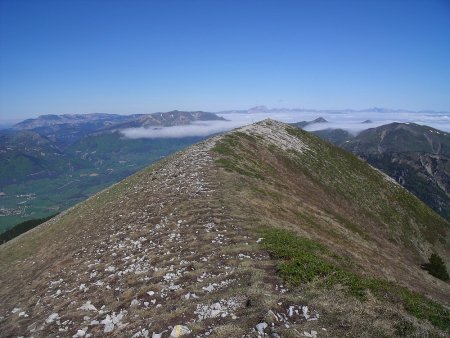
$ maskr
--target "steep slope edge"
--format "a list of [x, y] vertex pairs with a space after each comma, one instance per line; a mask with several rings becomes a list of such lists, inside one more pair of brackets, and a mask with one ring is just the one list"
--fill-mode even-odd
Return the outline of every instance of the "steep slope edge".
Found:
[[334, 143], [349, 151], [361, 157], [373, 166], [378, 168], [393, 178], [446, 219], [450, 221], [450, 134], [433, 128], [412, 123], [393, 123], [364, 131], [355, 137], [340, 143], [333, 141], [340, 141], [329, 139]]
[[275, 256], [274, 231], [282, 238], [290, 230], [284, 242], [288, 248], [290, 234], [313, 241], [305, 250], [320, 248], [323, 259], [354, 273], [393, 281], [444, 304], [450, 293], [448, 284], [434, 278], [418, 268], [434, 250], [448, 262], [449, 224], [397, 184], [359, 159], [307, 133], [282, 123], [267, 120], [202, 142], [162, 161], [96, 195], [46, 223], [0, 247], [0, 286], [1, 311], [0, 331], [6, 335], [32, 335], [36, 337], [82, 334], [144, 337], [153, 331], [167, 337], [176, 325], [186, 326], [194, 336], [257, 336], [256, 324], [264, 323], [257, 328], [274, 336], [298, 336], [303, 332], [319, 331], [321, 337], [401, 335], [405, 328], [441, 334], [448, 323], [448, 312], [438, 305], [427, 307], [440, 313], [438, 325], [424, 315], [413, 316], [399, 299], [379, 298], [364, 289], [364, 297], [354, 297], [345, 292], [345, 283], [336, 283], [323, 287], [320, 273], [304, 283], [291, 282], [287, 288], [276, 272], [284, 272]]

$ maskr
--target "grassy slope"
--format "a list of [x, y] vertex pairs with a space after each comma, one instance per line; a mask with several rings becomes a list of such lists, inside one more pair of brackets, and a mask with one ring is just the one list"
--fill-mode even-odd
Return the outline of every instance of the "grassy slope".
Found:
[[446, 192], [449, 188], [449, 181], [450, 163], [448, 159], [450, 152], [450, 138], [449, 134], [427, 126], [412, 124], [394, 123], [366, 130], [347, 142], [333, 142], [345, 149], [359, 155], [372, 165], [396, 179], [402, 178], [403, 186], [418, 197], [434, 210], [450, 221], [450, 200]]
[[445, 191], [437, 184], [436, 179], [430, 176], [424, 166], [430, 165], [432, 171], [436, 173], [441, 173], [441, 182], [445, 182], [445, 173], [450, 172], [450, 162], [442, 156], [439, 160], [434, 159], [432, 155], [417, 153], [383, 154], [365, 154], [361, 153], [360, 156], [370, 164], [386, 173], [393, 178], [397, 178], [401, 177], [403, 182], [402, 185], [429, 206], [435, 211], [448, 220], [450, 220], [450, 200]]
[[[304, 280], [297, 275], [298, 266], [292, 270], [292, 264], [300, 264], [302, 273], [308, 270], [303, 262], [293, 262], [295, 255], [280, 256], [288, 260], [279, 267], [280, 273], [312, 297], [316, 297], [336, 315], [346, 317], [340, 319], [344, 326], [371, 326], [374, 330], [374, 335], [400, 335], [406, 332], [423, 332], [430, 329], [430, 322], [444, 330], [450, 325], [449, 312], [419, 295], [424, 294], [438, 302], [448, 304], [450, 290], [449, 285], [432, 277], [419, 268], [433, 250], [439, 252], [449, 262], [448, 242], [449, 224], [407, 191], [356, 157], [307, 132], [286, 126], [286, 132], [304, 142], [308, 148], [301, 151], [285, 151], [273, 144], [264, 143], [258, 133], [235, 133], [225, 136], [214, 149], [219, 155], [217, 163], [229, 173], [228, 196], [234, 196], [230, 203], [235, 205], [236, 214], [251, 220], [258, 227], [293, 231], [292, 241], [311, 240], [313, 247], [324, 247], [332, 259], [339, 258], [337, 262], [320, 261], [317, 270], [312, 269], [312, 275]], [[377, 318], [372, 312], [381, 304], [385, 313], [391, 313], [392, 321]], [[323, 280], [332, 281], [331, 290], [323, 291]], [[349, 307], [359, 308], [361, 318], [355, 318]], [[360, 299], [349, 301], [348, 290]], [[326, 277], [331, 271], [333, 276], [338, 271], [345, 271], [332, 278]], [[278, 243], [278, 249], [285, 250], [283, 241]], [[243, 200], [247, 204], [244, 212], [241, 206]], [[304, 250], [309, 250], [314, 255], [314, 250], [307, 246]], [[265, 247], [274, 249], [270, 242]], [[359, 298], [362, 292], [366, 301]], [[266, 231], [262, 236], [270, 238]], [[356, 330], [352, 334], [363, 334]]]

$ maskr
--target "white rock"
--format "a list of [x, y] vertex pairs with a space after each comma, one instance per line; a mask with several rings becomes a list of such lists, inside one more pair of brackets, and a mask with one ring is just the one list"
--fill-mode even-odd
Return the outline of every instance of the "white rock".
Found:
[[304, 331], [303, 334], [304, 336], [312, 338], [317, 338], [317, 331], [311, 330], [310, 332]]
[[212, 292], [214, 289], [214, 285], [212, 284], [210, 284], [206, 287], [202, 287], [203, 290], [207, 292]]
[[72, 337], [84, 337], [86, 333], [84, 330], [78, 330], [77, 333]]
[[264, 329], [267, 328], [268, 324], [264, 322], [258, 324], [257, 323], [256, 328], [259, 333], [264, 333]]
[[134, 298], [131, 302], [131, 306], [130, 304], [131, 307], [140, 305], [140, 304], [139, 300], [135, 299]]
[[58, 319], [59, 319], [59, 317], [58, 313], [52, 313], [52, 314], [48, 316], [48, 318], [44, 321], [48, 324], [49, 324], [53, 322]]
[[288, 316], [291, 317], [293, 316], [294, 308], [294, 306], [289, 306], [288, 312]]
[[149, 291], [146, 293], [150, 296], [154, 295], [156, 293], [153, 291]]
[[14, 308], [11, 312], [14, 314], [20, 311], [22, 309], [20, 308]]
[[198, 299], [198, 296], [194, 293], [189, 292], [183, 296], [185, 300], [186, 299], [187, 300], [191, 298]]
[[169, 287], [169, 290], [174, 291], [175, 291], [181, 288], [181, 285], [176, 285], [172, 283]]
[[132, 338], [136, 338], [141, 337], [147, 338], [149, 334], [149, 331], [145, 329], [141, 329], [143, 330], [139, 331], [132, 336]]
[[305, 318], [306, 319], [307, 319], [311, 316], [308, 314], [308, 306], [302, 306], [302, 311]]
[[123, 310], [122, 310], [116, 315], [114, 312], [112, 315], [112, 320], [114, 324], [118, 324], [120, 323], [127, 312]]
[[114, 329], [114, 324], [110, 315], [107, 315], [105, 319], [101, 321], [102, 322], [100, 323], [105, 325], [104, 330], [105, 333], [108, 333], [113, 331]]
[[87, 301], [86, 303], [82, 305], [79, 309], [81, 310], [88, 311], [97, 311], [96, 307], [90, 302], [92, 301]]
[[183, 336], [191, 333], [191, 330], [186, 326], [179, 325], [175, 325], [170, 335], [170, 337], [175, 338]]

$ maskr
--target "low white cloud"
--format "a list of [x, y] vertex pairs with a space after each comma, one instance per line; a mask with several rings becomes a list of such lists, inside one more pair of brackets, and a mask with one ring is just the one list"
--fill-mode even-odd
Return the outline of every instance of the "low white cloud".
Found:
[[214, 134], [224, 132], [243, 125], [241, 122], [233, 121], [204, 121], [200, 122], [194, 122], [188, 125], [166, 127], [134, 128], [128, 128], [120, 131], [125, 137], [133, 139], [142, 138], [168, 138], [199, 137], [203, 137]]
[[436, 113], [400, 111], [394, 112], [383, 112], [369, 111], [365, 112], [343, 111], [330, 112], [328, 111], [308, 111], [280, 110], [280, 111], [253, 113], [249, 114], [239, 113], [223, 114], [222, 116], [233, 121], [239, 121], [243, 124], [249, 124], [267, 118], [279, 120], [283, 122], [290, 123], [305, 121], [311, 121], [319, 117], [325, 118], [328, 122], [326, 123], [317, 123], [309, 125], [304, 129], [310, 131], [322, 130], [330, 128], [335, 129], [340, 128], [356, 134], [364, 130], [395, 122], [410, 123], [415, 123], [428, 126], [448, 132], [450, 132], [450, 113]]
[[[213, 134], [220, 133], [242, 126], [257, 122], [267, 118], [270, 118], [284, 122], [289, 123], [304, 121], [311, 121], [319, 117], [325, 118], [329, 123], [318, 123], [309, 125], [304, 129], [311, 131], [326, 129], [330, 128], [334, 129], [338, 128], [343, 129], [355, 134], [367, 129], [377, 127], [386, 124], [395, 122], [410, 123], [415, 123], [429, 126], [443, 131], [450, 132], [450, 114], [446, 113], [410, 112], [409, 111], [385, 112], [369, 111], [365, 112], [343, 111], [329, 112], [331, 111], [306, 111], [284, 110], [274, 110], [270, 111], [246, 113], [242, 112], [224, 113], [216, 114], [227, 119], [229, 121], [198, 121], [188, 125], [157, 128], [132, 128], [121, 130], [121, 132], [125, 137], [134, 139], [139, 138], [164, 138], [205, 137]], [[361, 123], [369, 119], [370, 123]]]
[[[329, 121], [329, 123], [317, 124], [312, 124], [306, 127], [305, 130], [312, 131], [330, 128], [337, 129], [337, 128], [346, 130], [354, 134], [356, 134], [364, 130], [396, 122], [405, 123], [414, 123], [422, 125], [426, 125], [443, 131], [450, 132], [450, 115], [438, 114], [439, 115], [434, 114], [406, 112], [389, 113], [369, 112], [364, 112], [364, 113], [342, 114], [344, 115], [330, 114], [325, 114], [323, 117]], [[369, 120], [369, 123], [363, 123], [361, 122]]]

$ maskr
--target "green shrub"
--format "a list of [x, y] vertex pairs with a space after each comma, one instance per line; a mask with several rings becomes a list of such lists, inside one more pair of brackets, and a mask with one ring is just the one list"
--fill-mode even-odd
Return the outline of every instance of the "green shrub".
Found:
[[444, 262], [440, 256], [434, 253], [430, 255], [429, 263], [423, 264], [422, 267], [435, 277], [445, 281], [449, 280], [449, 275], [446, 269]]

